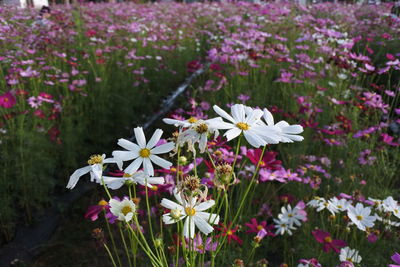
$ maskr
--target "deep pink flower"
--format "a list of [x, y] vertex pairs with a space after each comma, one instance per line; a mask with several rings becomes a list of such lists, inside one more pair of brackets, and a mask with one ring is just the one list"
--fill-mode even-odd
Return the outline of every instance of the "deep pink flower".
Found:
[[222, 236], [226, 236], [228, 240], [229, 245], [231, 241], [232, 240], [236, 241], [239, 245], [243, 245], [243, 241], [234, 233], [238, 230], [238, 226], [234, 227], [236, 228], [231, 228], [231, 223], [227, 226], [224, 224], [222, 223], [218, 224], [222, 227], [216, 227], [217, 230], [221, 232], [221, 234], [215, 236], [218, 237], [222, 235]]
[[267, 236], [275, 236], [275, 234], [271, 231], [274, 229], [274, 225], [270, 225], [268, 226], [266, 221], [263, 221], [259, 223], [257, 221], [255, 218], [252, 218], [249, 223], [244, 224], [250, 229], [245, 233], [258, 233], [262, 230], [265, 230]]
[[93, 205], [88, 207], [87, 211], [84, 216], [86, 219], [90, 219], [89, 218], [93, 221], [96, 221], [98, 218], [99, 213], [103, 211], [104, 210], [108, 211], [109, 209], [109, 207], [108, 202], [103, 199], [104, 200], [99, 201], [98, 205]]
[[[271, 151], [266, 151], [263, 156], [260, 163], [260, 168], [266, 168], [270, 170], [278, 170], [282, 168], [280, 160], [276, 160], [277, 152]], [[254, 165], [257, 165], [261, 157], [262, 151], [261, 149], [248, 149], [246, 155], [249, 159]]]
[[16, 104], [16, 100], [12, 93], [9, 91], [1, 95], [0, 96], [0, 107], [7, 108], [11, 108]]
[[323, 250], [328, 253], [331, 249], [337, 253], [341, 252], [340, 251], [340, 248], [347, 246], [347, 242], [340, 240], [335, 240], [331, 237], [330, 233], [317, 229], [313, 231], [312, 232], [312, 233], [317, 242], [323, 244]]

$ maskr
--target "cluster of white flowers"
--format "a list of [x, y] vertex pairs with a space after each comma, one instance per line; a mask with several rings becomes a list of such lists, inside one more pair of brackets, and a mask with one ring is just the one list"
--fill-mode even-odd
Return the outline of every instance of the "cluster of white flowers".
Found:
[[278, 234], [283, 235], [287, 233], [292, 236], [292, 230], [298, 229], [294, 226], [300, 227], [298, 226], [301, 226], [301, 221], [305, 221], [306, 217], [303, 210], [297, 207], [292, 208], [289, 204], [285, 207], [284, 205], [281, 209], [281, 213], [278, 215], [278, 219], [273, 219], [275, 223], [276, 233], [274, 234]]
[[[272, 114], [266, 109], [262, 110], [257, 108], [253, 108], [242, 104], [236, 104], [231, 107], [231, 115], [216, 105], [212, 108], [220, 117], [207, 120], [199, 120], [192, 118], [183, 121], [165, 118], [164, 122], [168, 124], [172, 124], [180, 127], [180, 133], [176, 145], [181, 146], [188, 142], [190, 149], [194, 149], [193, 144], [199, 143], [200, 152], [204, 152], [206, 148], [208, 134], [218, 135], [218, 130], [227, 130], [224, 135], [229, 141], [243, 134], [248, 143], [252, 146], [258, 148], [270, 144], [276, 144], [280, 142], [289, 143], [287, 142], [302, 141], [304, 137], [297, 135], [303, 132], [303, 127], [299, 125], [290, 125], [285, 121], [281, 121], [275, 124]], [[225, 118], [228, 122], [224, 121]]]
[[172, 224], [180, 221], [186, 218], [183, 228], [183, 233], [186, 238], [194, 238], [195, 234], [195, 225], [203, 234], [207, 235], [215, 229], [210, 224], [219, 224], [219, 215], [215, 214], [211, 214], [204, 211], [214, 206], [215, 202], [214, 200], [210, 200], [199, 202], [197, 197], [191, 197], [187, 199], [180, 194], [175, 189], [174, 194], [176, 199], [178, 203], [172, 201], [165, 198], [163, 198], [160, 205], [170, 210], [170, 212], [163, 215], [163, 220], [165, 224]]
[[[224, 135], [229, 141], [242, 134], [249, 144], [257, 148], [268, 144], [285, 143], [304, 140], [299, 134], [304, 130], [300, 125], [290, 125], [285, 121], [281, 121], [275, 124], [272, 114], [266, 109], [256, 109], [240, 104], [231, 106], [231, 115], [215, 105], [213, 110], [222, 117], [205, 120], [200, 120], [193, 118], [183, 121], [164, 118], [165, 123], [180, 127], [177, 143], [171, 142], [159, 144], [163, 131], [158, 128], [147, 143], [142, 127], [134, 128], [137, 144], [122, 138], [118, 140], [118, 145], [125, 149], [113, 151], [112, 158], [106, 159], [104, 154], [92, 156], [88, 162], [88, 166], [78, 169], [71, 176], [66, 188], [73, 189], [82, 175], [90, 173], [91, 181], [96, 182], [114, 190], [120, 188], [127, 183], [138, 184], [152, 188], [154, 184], [164, 184], [164, 177], [154, 177], [154, 164], [168, 170], [173, 164], [158, 155], [170, 152], [177, 146], [188, 144], [189, 150], [195, 152], [194, 144], [198, 143], [200, 152], [205, 152], [209, 135], [218, 136], [220, 130], [227, 130]], [[163, 215], [164, 224], [172, 224], [186, 218], [183, 228], [183, 235], [188, 238], [193, 238], [195, 234], [195, 226], [203, 233], [207, 235], [213, 231], [212, 224], [219, 224], [219, 215], [203, 212], [215, 204], [215, 201], [192, 195], [188, 197], [175, 189], [175, 197], [178, 203], [166, 199], [162, 199], [161, 205], [171, 211]], [[129, 222], [135, 217], [136, 206], [132, 200], [128, 199], [118, 200], [112, 198], [109, 202], [111, 212], [121, 221]], [[294, 229], [294, 225], [300, 226], [300, 220], [304, 219], [297, 208], [292, 209], [289, 204], [287, 208], [283, 207], [279, 219], [282, 234]], [[122, 177], [103, 176], [104, 164], [115, 163], [123, 173]], [[123, 169], [124, 161], [131, 161], [128, 166]], [[287, 228], [283, 228], [282, 224], [287, 224]], [[223, 118], [230, 122], [225, 122]]]
[[[372, 228], [374, 225], [376, 220], [381, 221], [389, 225], [396, 226], [400, 226], [400, 223], [394, 222], [382, 217], [375, 213], [371, 215], [372, 211], [372, 207], [367, 206], [365, 207], [362, 203], [358, 203], [353, 207], [352, 201], [343, 198], [339, 199], [335, 197], [327, 200], [321, 197], [316, 197], [307, 203], [307, 205], [314, 208], [319, 212], [325, 209], [334, 215], [340, 212], [347, 212], [347, 216], [351, 221], [351, 223], [357, 226], [361, 231], [366, 231], [366, 228]], [[384, 200], [369, 198], [369, 203], [374, 203], [373, 207], [379, 212], [389, 212], [398, 218], [400, 218], [400, 208], [398, 202], [390, 196]]]

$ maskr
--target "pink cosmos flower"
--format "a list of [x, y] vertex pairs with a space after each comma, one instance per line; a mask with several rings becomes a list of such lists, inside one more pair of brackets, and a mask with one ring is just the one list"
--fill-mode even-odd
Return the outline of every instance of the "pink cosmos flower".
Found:
[[89, 218], [93, 221], [96, 221], [98, 218], [99, 213], [103, 211], [104, 210], [109, 211], [110, 206], [109, 208], [108, 202], [103, 199], [104, 200], [98, 201], [100, 202], [96, 205], [93, 205], [88, 207], [87, 211], [84, 216], [86, 219], [90, 219]]
[[7, 108], [11, 108], [16, 104], [16, 100], [11, 91], [9, 91], [1, 95], [0, 96], [0, 107]]
[[[193, 249], [201, 254], [203, 254], [207, 251], [216, 251], [218, 244], [218, 242], [212, 242], [212, 238], [210, 237], [208, 237], [203, 243], [203, 240], [201, 236], [202, 235], [198, 233], [194, 238], [193, 241]], [[186, 239], [186, 245], [189, 250], [189, 239]]]
[[267, 222], [265, 221], [263, 221], [259, 223], [257, 221], [255, 218], [252, 218], [249, 223], [244, 224], [250, 229], [245, 233], [257, 233], [261, 231], [261, 230], [265, 230], [267, 236], [275, 236], [275, 234], [271, 231], [274, 229], [274, 225], [271, 225], [267, 226]]
[[323, 244], [323, 251], [327, 253], [331, 250], [331, 249], [337, 253], [341, 252], [340, 251], [340, 248], [347, 246], [347, 242], [340, 240], [333, 240], [330, 234], [330, 233], [317, 229], [313, 231], [312, 232], [312, 233], [317, 242]]

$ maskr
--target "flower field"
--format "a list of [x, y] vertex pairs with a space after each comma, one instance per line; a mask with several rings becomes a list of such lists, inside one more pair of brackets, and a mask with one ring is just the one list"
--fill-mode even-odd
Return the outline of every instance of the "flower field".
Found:
[[[93, 231], [80, 233], [83, 239], [93, 238], [88, 258], [107, 255], [107, 262], [96, 263], [97, 266], [400, 266], [400, 196], [399, 192], [400, 134], [400, 19], [391, 13], [392, 3], [373, 6], [323, 3], [307, 6], [284, 3], [213, 3], [97, 4], [53, 7], [50, 18], [37, 22], [35, 10], [0, 8], [1, 71], [0, 88], [1, 133], [0, 226], [2, 244], [10, 242], [21, 225], [32, 224], [46, 208], [56, 205], [53, 199], [89, 180], [98, 184], [98, 190], [89, 197], [86, 214], [78, 214]], [[142, 131], [147, 117], [160, 109], [162, 102], [186, 77], [202, 67], [206, 71], [192, 83], [188, 92], [152, 131]], [[69, 254], [68, 266], [85, 266], [84, 260]], [[65, 266], [57, 262], [44, 260], [43, 266]]]

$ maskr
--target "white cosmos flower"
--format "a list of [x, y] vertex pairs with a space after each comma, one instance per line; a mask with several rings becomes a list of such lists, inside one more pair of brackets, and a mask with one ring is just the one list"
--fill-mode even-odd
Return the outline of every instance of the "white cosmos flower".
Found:
[[221, 122], [223, 120], [219, 117], [207, 120], [199, 120], [194, 123], [186, 130], [180, 133], [177, 141], [178, 145], [182, 145], [187, 142], [190, 150], [194, 151], [194, 147], [193, 147], [195, 143], [199, 143], [199, 149], [201, 153], [204, 153], [207, 147], [207, 140], [209, 134], [213, 134], [215, 138], [220, 134], [216, 128], [216, 123]]
[[122, 161], [118, 159], [114, 158], [110, 158], [106, 159], [104, 154], [102, 155], [95, 155], [91, 156], [88, 162], [89, 165], [85, 167], [78, 169], [71, 175], [68, 183], [66, 187], [66, 188], [71, 189], [75, 187], [81, 176], [86, 175], [84, 174], [90, 173], [90, 180], [93, 182], [100, 182], [101, 180], [102, 175], [103, 171], [103, 164], [111, 163], [115, 163], [118, 165], [119, 169], [122, 169]]
[[286, 233], [288, 233], [290, 235], [292, 235], [292, 230], [296, 230], [296, 228], [292, 225], [290, 225], [287, 221], [279, 219], [274, 219], [272, 220], [276, 223], [275, 224], [276, 233], [275, 231], [276, 236], [278, 234], [283, 235]]
[[292, 208], [289, 204], [287, 207], [283, 206], [282, 205], [281, 212], [278, 216], [279, 220], [282, 222], [287, 222], [289, 225], [289, 227], [293, 227], [293, 225], [300, 226], [301, 226], [301, 221], [305, 219], [304, 215], [300, 213], [298, 208]]
[[360, 230], [365, 231], [366, 231], [366, 227], [371, 228], [374, 226], [374, 223], [376, 219], [376, 216], [370, 216], [371, 212], [371, 208], [369, 207], [364, 207], [362, 203], [358, 203], [355, 207], [351, 205], [348, 208], [348, 213], [347, 211], [348, 216], [351, 220]]
[[131, 221], [134, 215], [136, 210], [136, 206], [131, 199], [126, 199], [126, 198], [121, 201], [115, 199], [111, 199], [109, 202], [110, 208], [110, 212], [117, 217], [118, 217], [118, 220], [127, 222]]
[[362, 259], [362, 258], [359, 254], [359, 253], [356, 249], [352, 249], [348, 247], [343, 247], [345, 248], [341, 248], [339, 258], [341, 262], [343, 262], [347, 261], [353, 263], [360, 263]]
[[310, 207], [316, 208], [320, 206], [320, 203], [323, 203], [327, 201], [325, 199], [321, 197], [315, 196], [312, 200], [307, 203], [307, 206], [312, 206]]
[[275, 139], [277, 138], [274, 136], [278, 136], [280, 142], [289, 143], [291, 143], [295, 141], [304, 141], [304, 137], [297, 135], [303, 132], [303, 127], [300, 125], [290, 125], [285, 121], [282, 120], [275, 124], [274, 119], [272, 114], [269, 110], [265, 108], [263, 111], [263, 117], [268, 127], [268, 131], [266, 131], [265, 137], [268, 138], [274, 137], [272, 138]]
[[229, 121], [229, 123], [223, 121], [215, 123], [215, 124], [218, 129], [222, 129], [229, 130], [223, 135], [226, 136], [228, 141], [232, 140], [238, 136], [242, 133], [250, 145], [257, 148], [261, 146], [265, 146], [267, 143], [264, 139], [261, 134], [263, 130], [261, 125], [259, 125], [260, 119], [264, 113], [258, 109], [250, 109], [242, 104], [236, 104], [231, 107], [231, 112], [232, 116], [226, 112], [216, 105], [213, 106], [214, 111], [219, 115]]
[[163, 177], [151, 177], [143, 172], [144, 171], [139, 171], [131, 175], [131, 174], [126, 173], [122, 176], [124, 177], [114, 177], [104, 176], [103, 175], [102, 180], [107, 187], [114, 190], [118, 189], [124, 185], [125, 183], [129, 181], [138, 184], [149, 187], [149, 188], [153, 188], [153, 184], [164, 184], [165, 181]]
[[157, 146], [156, 145], [160, 139], [163, 131], [158, 128], [154, 133], [150, 140], [146, 143], [145, 136], [142, 127], [138, 127], [134, 129], [135, 136], [138, 144], [133, 143], [127, 140], [122, 138], [118, 140], [118, 145], [128, 150], [126, 151], [115, 151], [112, 153], [115, 158], [125, 161], [134, 160], [124, 171], [125, 173], [132, 174], [137, 171], [142, 164], [143, 163], [144, 172], [150, 176], [154, 176], [154, 169], [152, 163], [154, 163], [159, 166], [163, 168], [168, 169], [172, 166], [172, 163], [156, 155], [169, 152], [174, 148], [174, 144], [175, 143], [171, 142]]
[[382, 204], [385, 211], [392, 212], [395, 217], [400, 218], [400, 207], [397, 201], [392, 198], [394, 197], [390, 196], [383, 200], [383, 204]]
[[195, 235], [195, 225], [203, 233], [207, 235], [215, 229], [209, 224], [219, 224], [219, 215], [215, 214], [211, 214], [204, 211], [210, 208], [215, 204], [215, 200], [210, 200], [205, 202], [199, 203], [196, 202], [197, 198], [192, 198], [190, 202], [188, 202], [182, 198], [175, 190], [174, 194], [176, 199], [178, 203], [172, 201], [165, 198], [162, 199], [161, 204], [164, 207], [171, 210], [170, 212], [163, 215], [163, 220], [165, 224], [171, 224], [177, 222], [186, 218], [184, 225], [183, 233], [186, 238], [193, 238]]
[[[339, 200], [338, 198], [334, 197], [330, 199], [331, 204], [339, 211], [346, 211], [349, 206], [351, 205], [352, 201], [348, 200], [343, 198]], [[334, 209], [332, 209], [331, 212], [334, 212]], [[336, 210], [335, 214], [337, 212]], [[329, 207], [328, 208], [329, 210]]]
[[323, 200], [325, 201], [320, 201], [318, 206], [316, 210], [319, 212], [325, 209], [326, 209], [334, 215], [336, 213], [338, 213], [338, 208], [333, 204], [331, 200]]

